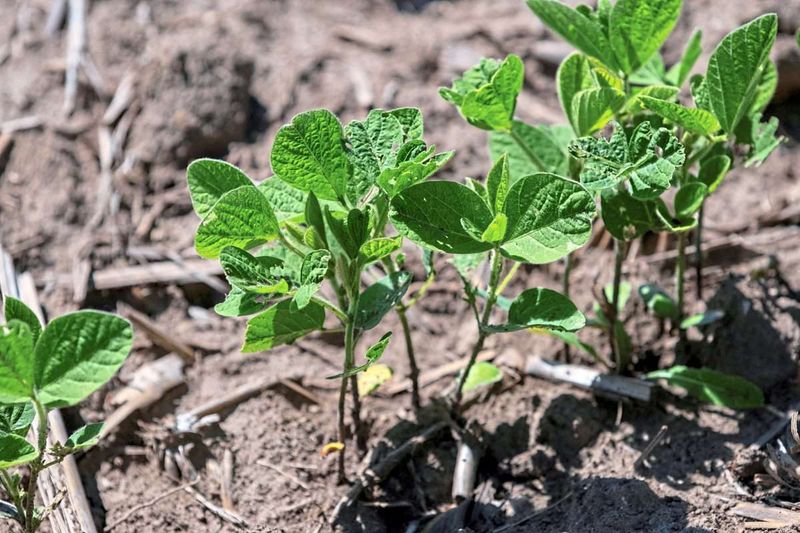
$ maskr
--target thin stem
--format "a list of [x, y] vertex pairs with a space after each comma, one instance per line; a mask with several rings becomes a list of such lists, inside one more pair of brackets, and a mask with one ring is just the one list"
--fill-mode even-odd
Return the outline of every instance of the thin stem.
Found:
[[617, 373], [623, 373], [627, 365], [624, 355], [620, 349], [616, 333], [616, 324], [618, 320], [619, 300], [620, 289], [622, 273], [622, 267], [625, 255], [625, 242], [618, 239], [614, 238], [614, 250], [615, 254], [614, 275], [612, 286], [612, 296], [609, 308], [609, 337], [611, 350], [616, 366]]
[[333, 303], [322, 297], [314, 296], [310, 300], [322, 306], [327, 308], [335, 314], [343, 324], [347, 321], [347, 317], [346, 313]]
[[[679, 325], [684, 316], [684, 276], [686, 264], [686, 256], [685, 252], [686, 244], [686, 232], [680, 232], [677, 234], [678, 242], [678, 246], [677, 250], [678, 254], [676, 262], [676, 294], [677, 316], [677, 324]], [[680, 339], [685, 341], [685, 331], [679, 328]]]
[[407, 310], [413, 307], [425, 295], [427, 291], [432, 285], [435, 280], [435, 275], [432, 271], [428, 276], [420, 287], [412, 297], [404, 305]]
[[296, 247], [279, 231], [278, 235], [282, 245], [283, 245], [293, 253], [302, 258], [306, 255]]
[[500, 283], [497, 289], [497, 294], [502, 294], [510, 282], [518, 271], [522, 263], [515, 262], [509, 270], [509, 271]]
[[[564, 259], [563, 285], [562, 286], [563, 294], [568, 297], [570, 296], [570, 278], [572, 267], [572, 254], [568, 254]], [[568, 363], [571, 362], [571, 346], [566, 342], [564, 342], [563, 347], [564, 361]]]
[[[357, 310], [359, 295], [359, 281], [360, 271], [350, 281], [346, 282], [345, 286], [349, 303], [345, 325], [345, 356], [343, 368], [344, 373], [348, 374], [355, 364], [355, 318]], [[340, 442], [345, 443], [346, 429], [344, 415], [348, 382], [348, 378], [343, 377], [340, 388], [338, 421]], [[360, 427], [360, 400], [358, 396], [356, 377], [352, 376], [349, 380], [352, 388], [353, 403], [351, 413], [357, 438], [357, 447], [362, 447], [359, 441]], [[343, 483], [346, 479], [345, 464], [345, 448], [339, 454], [339, 481]]]
[[539, 171], [545, 172], [548, 170], [546, 165], [539, 158], [530, 148], [525, 141], [512, 127], [508, 132], [517, 145], [521, 148], [531, 162], [536, 166]]
[[704, 216], [704, 202], [698, 212], [697, 226], [696, 226], [694, 238], [695, 242], [695, 258], [696, 286], [696, 297], [700, 302], [703, 298], [703, 263], [702, 240], [702, 236]]
[[40, 401], [34, 397], [33, 402], [36, 411], [38, 426], [38, 440], [37, 444], [39, 455], [30, 465], [30, 476], [28, 486], [25, 497], [25, 529], [27, 533], [32, 533], [36, 530], [35, 515], [35, 500], [38, 484], [38, 475], [43, 470], [44, 462], [44, 454], [46, 450], [48, 424], [47, 417], [47, 411]]
[[469, 373], [483, 347], [485, 340], [488, 335], [486, 328], [490, 319], [492, 310], [496, 300], [498, 292], [497, 290], [503, 263], [502, 257], [497, 249], [492, 250], [492, 262], [490, 279], [488, 289], [488, 294], [482, 316], [479, 324], [479, 335], [472, 352], [468, 364], [460, 376], [455, 393], [455, 397], [452, 408], [454, 412], [459, 409], [463, 393], [462, 389]]

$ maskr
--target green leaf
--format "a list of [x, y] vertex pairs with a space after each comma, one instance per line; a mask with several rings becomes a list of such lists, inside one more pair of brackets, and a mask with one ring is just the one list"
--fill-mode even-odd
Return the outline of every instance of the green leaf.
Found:
[[297, 290], [293, 298], [293, 301], [299, 309], [305, 308], [310, 302], [314, 294], [318, 292], [321, 284], [325, 278], [328, 272], [330, 262], [332, 257], [330, 252], [326, 250], [314, 250], [305, 256], [301, 268], [300, 281], [301, 285]]
[[95, 445], [99, 442], [101, 433], [104, 425], [103, 422], [98, 422], [85, 425], [73, 432], [64, 444], [64, 447], [70, 449], [70, 453], [89, 448]]
[[402, 244], [402, 236], [396, 237], [382, 237], [369, 240], [362, 244], [359, 250], [359, 263], [362, 265], [367, 265], [371, 263], [382, 259], [399, 250]]
[[511, 181], [538, 172], [549, 172], [565, 176], [569, 171], [569, 159], [567, 149], [569, 142], [573, 137], [572, 129], [567, 126], [531, 126], [515, 119], [512, 124], [511, 133], [491, 132], [489, 138], [489, 150], [492, 158], [496, 163], [503, 154], [507, 154]]
[[678, 315], [678, 309], [673, 299], [657, 286], [650, 284], [646, 284], [639, 287], [638, 291], [647, 308], [661, 318], [675, 319]]
[[526, 289], [514, 299], [509, 308], [507, 324], [498, 326], [488, 326], [488, 330], [494, 332], [514, 331], [529, 328], [536, 328], [566, 331], [575, 331], [584, 327], [586, 321], [584, 316], [569, 298], [553, 290], [541, 288]]
[[701, 160], [698, 177], [700, 182], [706, 185], [709, 194], [714, 192], [727, 174], [731, 166], [731, 158], [725, 155], [717, 155], [702, 161]]
[[395, 108], [389, 112], [392, 116], [398, 120], [403, 130], [403, 142], [415, 140], [421, 140], [423, 136], [424, 128], [423, 116], [420, 110], [414, 107]]
[[629, 80], [632, 84], [648, 86], [659, 85], [668, 83], [663, 58], [660, 53], [654, 53], [640, 68], [629, 76]]
[[501, 241], [504, 239], [507, 229], [507, 216], [503, 213], [497, 213], [492, 221], [481, 236], [481, 241], [489, 243], [496, 243]]
[[690, 82], [690, 87], [692, 96], [695, 103], [698, 108], [704, 109], [709, 111], [713, 111], [711, 103], [711, 97], [704, 77], [698, 74], [691, 77]]
[[610, 139], [590, 137], [585, 137], [574, 140], [570, 145], [569, 149], [572, 156], [577, 159], [584, 161], [580, 176], [581, 183], [590, 191], [599, 191], [610, 188], [616, 188], [626, 177], [625, 171], [631, 167], [624, 164], [629, 160], [628, 147], [628, 141], [623, 128], [617, 123], [613, 123], [614, 131]]
[[559, 338], [567, 344], [573, 347], [581, 350], [587, 353], [594, 359], [598, 361], [600, 360], [598, 353], [593, 346], [580, 340], [578, 336], [575, 332], [571, 332], [555, 330], [546, 330], [546, 333], [552, 336]]
[[701, 313], [692, 315], [682, 320], [680, 324], [680, 328], [685, 330], [694, 327], [699, 327], [711, 324], [720, 320], [725, 316], [725, 312], [717, 309], [711, 309]]
[[312, 301], [302, 309], [298, 309], [296, 305], [290, 300], [284, 300], [266, 310], [248, 321], [245, 336], [245, 341], [242, 349], [242, 353], [253, 353], [268, 350], [280, 345], [289, 343], [314, 331], [322, 328], [325, 317], [325, 311], [322, 306]]
[[621, 240], [629, 241], [642, 236], [648, 231], [654, 228], [656, 224], [655, 210], [652, 202], [635, 199], [625, 190], [610, 188], [602, 191], [601, 200], [601, 216], [605, 226], [614, 238]]
[[399, 303], [410, 285], [413, 278], [411, 274], [405, 271], [399, 271], [388, 275], [370, 286], [360, 295], [355, 316], [355, 325], [358, 329], [367, 330], [374, 328], [379, 324], [381, 319]]
[[583, 54], [577, 53], [571, 53], [560, 65], [556, 73], [558, 97], [565, 115], [575, 131], [577, 131], [575, 125], [577, 122], [573, 112], [573, 104], [576, 94], [588, 89], [599, 88], [592, 73], [589, 58]]
[[312, 190], [306, 198], [305, 209], [304, 208], [305, 221], [309, 228], [314, 230], [324, 246], [327, 247], [327, 236], [324, 216], [320, 204], [315, 194]]
[[7, 433], [12, 433], [24, 437], [27, 433], [29, 428], [34, 420], [35, 412], [33, 405], [29, 400], [28, 402], [0, 406], [0, 434]]
[[27, 324], [18, 320], [11, 320], [6, 324], [0, 327], [0, 403], [6, 403], [11, 404], [25, 401], [30, 399], [33, 393], [33, 375], [34, 361], [33, 357], [34, 345], [31, 331]]
[[382, 364], [375, 364], [358, 374], [357, 379], [357, 385], [358, 395], [361, 397], [367, 396], [376, 390], [384, 383], [390, 380], [393, 374], [392, 369], [386, 365]]
[[488, 386], [501, 381], [503, 377], [502, 372], [497, 366], [487, 361], [479, 361], [472, 365], [463, 385], [462, 392], [466, 393], [479, 388]]
[[577, 135], [582, 136], [591, 134], [605, 127], [614, 116], [614, 112], [623, 106], [625, 102], [625, 94], [615, 88], [601, 88], [587, 89], [576, 93], [572, 101], [571, 115], [573, 120], [572, 125]]
[[510, 130], [515, 110], [517, 97], [522, 87], [524, 75], [524, 66], [520, 58], [511, 53], [499, 66], [492, 76], [488, 83], [475, 90], [466, 93], [459, 108], [462, 114], [470, 124], [480, 128], [492, 131], [506, 131]]
[[392, 222], [399, 233], [413, 241], [444, 252], [458, 254], [482, 252], [492, 248], [491, 244], [479, 241], [469, 234], [464, 228], [461, 221], [466, 220], [482, 232], [492, 223], [493, 216], [488, 206], [478, 194], [465, 186], [454, 182], [440, 181], [430, 181], [416, 184], [406, 189], [392, 199], [390, 215]]
[[778, 82], [778, 73], [777, 68], [772, 61], [767, 60], [753, 98], [753, 102], [748, 114], [762, 113], [770, 103], [776, 91]]
[[277, 133], [271, 155], [272, 169], [280, 179], [303, 191], [314, 191], [318, 198], [328, 200], [337, 200], [345, 197], [348, 182], [353, 172], [344, 147], [344, 137], [341, 125], [336, 117], [328, 110], [321, 109], [304, 112], [295, 116], [290, 125], [283, 126]]
[[611, 46], [601, 23], [590, 18], [556, 0], [527, 0], [528, 6], [544, 23], [568, 42], [586, 54], [596, 58], [612, 69], [616, 69], [617, 65]]
[[673, 102], [677, 96], [680, 90], [676, 87], [661, 85], [651, 85], [638, 90], [628, 101], [625, 107], [626, 111], [633, 114], [639, 113], [645, 109], [644, 105], [642, 101], [642, 97], [648, 97], [662, 101]]
[[400, 162], [396, 167], [386, 169], [382, 171], [377, 180], [378, 184], [391, 198], [412, 185], [422, 181], [434, 174], [452, 158], [454, 152], [446, 152], [439, 154], [431, 155], [434, 147], [412, 160]]
[[[623, 311], [626, 304], [630, 297], [632, 290], [631, 284], [626, 282], [621, 282], [619, 288], [619, 300], [617, 303], [617, 312], [621, 314]], [[609, 283], [604, 286], [604, 296], [609, 303], [613, 303], [613, 284]]]
[[698, 182], [690, 182], [680, 187], [675, 196], [674, 201], [674, 207], [677, 218], [682, 219], [686, 219], [693, 216], [699, 210], [708, 194], [708, 188], [704, 183]]
[[199, 159], [191, 162], [187, 169], [187, 178], [192, 204], [199, 217], [203, 219], [209, 214], [214, 206], [225, 193], [244, 186], [253, 186], [251, 180], [237, 167], [221, 160], [211, 159]]
[[248, 292], [238, 288], [233, 287], [226, 297], [224, 301], [215, 305], [215, 312], [221, 316], [230, 317], [240, 317], [255, 314], [265, 309], [269, 304], [267, 295]]
[[502, 213], [505, 201], [510, 185], [509, 159], [507, 154], [502, 154], [495, 162], [486, 179], [486, 186], [488, 197], [490, 207], [494, 213]]
[[701, 39], [702, 41], [702, 31], [698, 28], [692, 35], [687, 44], [680, 61], [674, 65], [666, 74], [667, 81], [677, 87], [681, 87], [688, 78], [697, 60], [700, 56], [702, 52]]
[[35, 348], [34, 357], [34, 382], [39, 399], [47, 406], [68, 406], [77, 404], [111, 379], [127, 357], [132, 347], [133, 333], [132, 326], [127, 320], [111, 314], [97, 311], [79, 311], [61, 316], [50, 322], [44, 330]]
[[39, 455], [38, 450], [23, 437], [15, 434], [6, 433], [0, 435], [0, 469], [6, 469], [28, 463], [36, 459]]
[[751, 136], [753, 140], [751, 149], [745, 162], [745, 166], [748, 167], [755, 165], [759, 165], [784, 141], [784, 137], [774, 137], [779, 125], [777, 117], [771, 117], [769, 121], [764, 123], [760, 122], [761, 115], [759, 113], [752, 118], [752, 125]]
[[733, 133], [740, 121], [751, 107], [760, 80], [777, 33], [777, 15], [768, 13], [729, 33], [720, 43], [710, 57], [705, 82], [710, 100], [710, 104], [722, 127], [728, 133]]
[[640, 100], [646, 108], [660, 116], [694, 133], [705, 136], [711, 135], [720, 129], [720, 124], [713, 114], [705, 110], [697, 108], [688, 108], [678, 104], [652, 98], [643, 95]]
[[267, 199], [259, 190], [252, 186], [235, 189], [224, 194], [198, 228], [195, 238], [195, 248], [199, 255], [206, 258], [217, 258], [225, 246], [234, 246], [245, 249], [272, 240], [280, 234], [278, 221]]
[[627, 174], [631, 187], [631, 192], [634, 197], [643, 200], [656, 198], [670, 187], [674, 173], [685, 161], [684, 147], [670, 131], [664, 128], [660, 128], [653, 132], [648, 122], [643, 122], [634, 131], [629, 147], [630, 160], [635, 162], [632, 168]]
[[306, 199], [304, 192], [294, 188], [278, 178], [272, 177], [261, 182], [257, 187], [267, 199], [279, 223], [283, 223], [288, 221], [295, 222], [302, 222], [304, 219], [304, 211]]
[[487, 253], [476, 253], [474, 254], [466, 254], [456, 255], [451, 258], [450, 261], [462, 277], [468, 278], [472, 271], [473, 271], [486, 259]]
[[703, 401], [716, 405], [739, 409], [755, 408], [764, 405], [763, 393], [759, 387], [742, 377], [720, 372], [706, 368], [691, 368], [679, 365], [666, 369], [647, 373], [647, 379], [664, 379], [671, 385], [683, 388], [693, 396]]
[[[330, 232], [327, 242], [331, 245], [331, 249], [335, 254], [340, 251], [352, 258], [357, 258], [359, 248], [363, 242], [360, 238], [364, 236], [364, 231], [366, 227], [366, 216], [360, 209], [352, 209], [346, 215], [338, 211], [332, 211], [326, 206], [324, 211], [326, 223], [326, 226]], [[339, 250], [333, 248], [334, 242], [338, 244]]]
[[623, 72], [629, 74], [635, 71], [659, 50], [677, 22], [681, 8], [681, 0], [618, 0], [611, 11], [608, 30], [609, 40], [619, 66]]
[[344, 130], [351, 148], [348, 154], [353, 167], [353, 178], [348, 184], [348, 195], [352, 202], [356, 203], [370, 188], [383, 170], [395, 166], [395, 151], [403, 142], [405, 136], [403, 127], [399, 120], [392, 113], [376, 109], [369, 112], [366, 121], [351, 121]]
[[246, 251], [236, 247], [228, 246], [223, 249], [220, 254], [220, 263], [228, 281], [231, 285], [244, 291], [259, 294], [286, 293], [290, 289], [285, 277], [285, 269], [282, 261], [273, 257], [255, 257]]
[[367, 362], [359, 366], [352, 368], [349, 371], [326, 377], [328, 379], [336, 379], [349, 377], [365, 371], [378, 361], [383, 354], [390, 341], [392, 336], [392, 331], [386, 333], [374, 344], [370, 346], [365, 354]]
[[583, 246], [589, 240], [595, 211], [595, 204], [591, 194], [578, 183], [556, 175], [541, 173], [518, 179], [510, 189], [503, 208], [508, 219], [506, 235], [501, 248], [502, 253], [509, 258], [528, 263], [541, 264], [552, 262]]
[[7, 322], [14, 320], [18, 320], [26, 324], [31, 331], [33, 343], [35, 345], [42, 330], [42, 326], [36, 314], [22, 301], [10, 296], [4, 295], [4, 315]]

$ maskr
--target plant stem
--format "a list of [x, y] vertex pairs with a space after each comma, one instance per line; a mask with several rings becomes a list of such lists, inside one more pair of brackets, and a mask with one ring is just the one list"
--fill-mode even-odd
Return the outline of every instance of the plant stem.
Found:
[[616, 366], [617, 373], [624, 373], [627, 362], [623, 360], [624, 356], [619, 348], [616, 336], [616, 322], [618, 321], [619, 299], [622, 271], [622, 267], [625, 254], [625, 242], [615, 238], [613, 239], [615, 256], [614, 273], [612, 288], [612, 296], [609, 308], [609, 324], [610, 328], [609, 333], [610, 347]]
[[503, 279], [498, 286], [497, 290], [497, 294], [502, 294], [519, 269], [522, 263], [515, 262], [509, 270], [509, 271]]
[[492, 262], [490, 279], [488, 289], [488, 294], [482, 316], [479, 324], [479, 336], [473, 348], [468, 364], [460, 376], [456, 390], [452, 409], [455, 413], [460, 406], [463, 393], [462, 389], [469, 373], [483, 347], [485, 340], [488, 335], [486, 328], [490, 319], [492, 310], [498, 293], [497, 289], [503, 264], [502, 256], [500, 255], [499, 250], [495, 248], [492, 252]]
[[[678, 240], [677, 247], [677, 256], [675, 273], [676, 277], [676, 291], [677, 323], [679, 326], [684, 316], [684, 276], [686, 264], [686, 256], [685, 252], [686, 244], [686, 232], [679, 232], [677, 235]], [[679, 334], [681, 341], [685, 340], [685, 331], [679, 328]]]
[[337, 306], [331, 302], [326, 299], [321, 297], [313, 296], [310, 300], [328, 309], [333, 312], [342, 323], [344, 323], [347, 321], [347, 317], [346, 313]]
[[415, 352], [406, 313], [406, 307], [401, 304], [397, 309], [397, 313], [400, 320], [403, 332], [409, 364], [409, 376], [412, 386], [412, 405], [415, 410], [421, 409], [421, 403], [419, 387], [419, 369], [416, 362]]
[[38, 425], [38, 438], [37, 447], [39, 454], [37, 458], [30, 464], [30, 476], [27, 490], [25, 496], [25, 531], [28, 533], [34, 533], [36, 528], [35, 509], [35, 500], [38, 484], [38, 475], [43, 470], [44, 460], [44, 454], [46, 450], [48, 425], [47, 416], [47, 411], [38, 398], [34, 397], [32, 401], [35, 407]]
[[696, 296], [698, 300], [703, 300], [703, 263], [702, 240], [702, 235], [704, 215], [704, 202], [698, 212], [697, 226], [696, 226], [694, 238], [695, 242], [695, 261], [696, 283]]
[[[569, 298], [570, 293], [570, 278], [572, 266], [572, 255], [570, 252], [564, 259], [563, 286], [563, 294]], [[568, 363], [571, 362], [571, 348], [569, 344], [565, 342], [563, 346], [564, 361]]]

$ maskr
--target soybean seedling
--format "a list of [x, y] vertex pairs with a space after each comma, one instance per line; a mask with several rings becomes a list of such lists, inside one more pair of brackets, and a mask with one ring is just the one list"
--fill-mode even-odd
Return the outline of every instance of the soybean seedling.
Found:
[[[260, 352], [287, 343], [324, 328], [326, 311], [335, 317], [344, 333], [344, 360], [341, 374], [332, 377], [341, 380], [338, 408], [338, 443], [329, 449], [339, 449], [339, 478], [345, 480], [344, 444], [346, 440], [345, 409], [348, 382], [352, 390], [352, 420], [360, 436], [360, 396], [376, 386], [375, 378], [390, 375], [385, 368], [374, 366], [390, 341], [390, 331], [365, 351], [365, 364], [356, 365], [356, 345], [362, 333], [378, 326], [384, 316], [394, 308], [400, 315], [411, 366], [415, 406], [419, 404], [416, 363], [405, 311], [421, 294], [406, 302], [402, 300], [413, 278], [409, 272], [400, 269], [402, 261], [398, 257], [403, 237], [387, 236], [389, 196], [427, 178], [448, 161], [452, 153], [438, 154], [422, 140], [423, 118], [417, 109], [403, 108], [390, 111], [372, 110], [365, 121], [352, 121], [344, 129], [336, 117], [327, 110], [314, 110], [299, 114], [277, 133], [270, 158], [275, 176], [255, 185], [241, 170], [222, 161], [205, 159], [193, 162], [187, 172], [194, 208], [203, 220], [196, 233], [196, 249], [202, 257], [218, 258], [232, 288], [225, 301], [215, 307], [222, 316], [249, 316], [242, 352]], [[362, 291], [362, 274], [375, 264], [382, 264], [387, 275]], [[333, 296], [326, 298], [320, 290], [326, 281]], [[358, 377], [368, 376], [359, 388]], [[359, 448], [367, 446], [359, 437]]]
[[[472, 284], [462, 272], [465, 294], [478, 326], [478, 336], [466, 367], [460, 374], [453, 398], [453, 410], [458, 410], [466, 384], [480, 385], [484, 378], [493, 382], [499, 374], [488, 365], [473, 366], [488, 336], [495, 333], [519, 330], [531, 327], [575, 332], [585, 324], [584, 316], [566, 296], [548, 289], [536, 288], [523, 291], [510, 303], [506, 324], [491, 324], [492, 310], [506, 282], [500, 280], [506, 263], [543, 264], [558, 260], [588, 241], [595, 212], [593, 197], [578, 183], [555, 174], [539, 173], [522, 177], [511, 184], [508, 156], [499, 158], [487, 176], [485, 183], [470, 180], [468, 185], [446, 181], [428, 181], [411, 186], [392, 198], [390, 218], [401, 234], [423, 246], [462, 257], [461, 262], [480, 262], [488, 253], [490, 265], [490, 277], [484, 292]], [[477, 300], [482, 291], [485, 296], [483, 310], [479, 309]], [[490, 97], [484, 105], [490, 106], [495, 103]]]
[[[76, 405], [111, 379], [129, 354], [132, 344], [132, 327], [126, 320], [110, 314], [94, 311], [80, 311], [57, 317], [44, 328], [32, 310], [19, 300], [6, 296], [4, 304], [5, 324], [0, 325], [0, 484], [12, 502], [0, 515], [15, 520], [26, 533], [34, 533], [51, 509], [35, 506], [39, 476], [45, 469], [58, 464], [66, 457], [95, 445], [100, 439], [103, 423], [93, 423], [79, 428], [63, 443], [56, 442], [48, 448], [48, 411], [54, 408]], [[25, 438], [35, 418], [37, 431], [36, 443], [32, 444]], [[28, 470], [27, 484], [16, 470], [24, 465]]]

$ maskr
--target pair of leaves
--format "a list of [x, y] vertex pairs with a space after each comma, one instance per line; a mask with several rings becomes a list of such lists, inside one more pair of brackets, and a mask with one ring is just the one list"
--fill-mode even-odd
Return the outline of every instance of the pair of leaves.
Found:
[[[390, 217], [399, 233], [414, 241], [440, 251], [456, 254], [481, 253], [498, 245], [504, 256], [529, 263], [547, 263], [562, 257], [586, 243], [590, 235], [595, 206], [592, 197], [579, 183], [551, 174], [540, 173], [521, 178], [511, 185], [504, 199], [501, 211], [496, 212], [496, 203], [488, 195], [457, 183], [440, 181], [424, 182], [411, 187], [393, 199]], [[494, 167], [508, 165], [504, 157]], [[500, 171], [500, 176], [508, 174], [504, 171]]]
[[[132, 345], [132, 327], [126, 320], [110, 314], [94, 311], [81, 311], [64, 315], [55, 319], [43, 329], [33, 312], [19, 301], [6, 297], [5, 314], [8, 323], [0, 328], [0, 402], [11, 404], [26, 402], [35, 395], [47, 406], [66, 406], [76, 404], [107, 382], [116, 372], [129, 353]], [[34, 343], [34, 331], [41, 332]]]
[[623, 106], [625, 102], [625, 96], [621, 89], [621, 81], [612, 73], [607, 73], [605, 77], [599, 74], [606, 72], [593, 64], [592, 59], [583, 54], [573, 53], [564, 60], [557, 71], [557, 85], [559, 100], [566, 116], [576, 135], [581, 136], [589, 135], [603, 128]]
[[524, 76], [524, 65], [518, 56], [510, 54], [502, 62], [492, 59], [482, 59], [480, 63], [469, 70], [460, 78], [455, 80], [451, 88], [440, 88], [439, 93], [442, 98], [456, 106], [464, 118], [471, 124], [479, 128], [491, 131], [509, 131], [512, 126], [517, 97], [522, 87]]
[[248, 321], [245, 336], [245, 341], [242, 349], [242, 353], [251, 353], [269, 350], [277, 346], [290, 343], [306, 335], [311, 332], [322, 328], [325, 317], [325, 311], [323, 307], [312, 300], [301, 309], [291, 300], [283, 300]]
[[720, 372], [706, 368], [693, 368], [680, 365], [666, 369], [647, 373], [648, 379], [665, 379], [669, 384], [683, 388], [691, 395], [701, 400], [715, 405], [728, 407], [736, 409], [746, 409], [759, 407], [764, 405], [763, 393], [759, 387], [742, 377]]
[[496, 161], [505, 153], [508, 157], [508, 163], [512, 182], [519, 178], [539, 172], [546, 172], [561, 175], [569, 175], [569, 156], [568, 149], [569, 143], [573, 138], [573, 134], [570, 128], [566, 126], [551, 126], [545, 125], [531, 126], [515, 119], [512, 123], [510, 132], [492, 132], [489, 137], [489, 150], [492, 160]]

